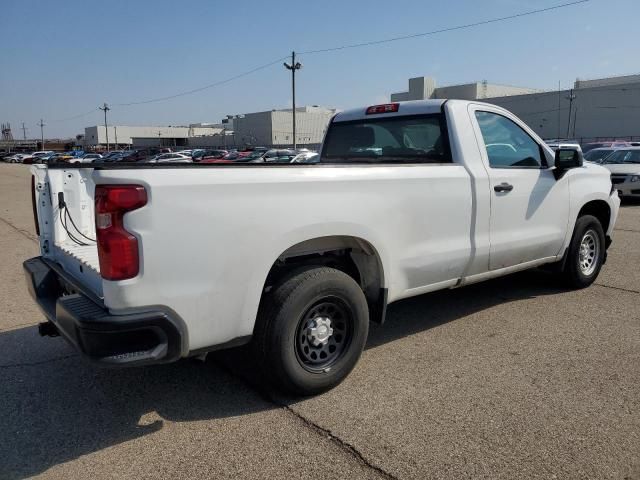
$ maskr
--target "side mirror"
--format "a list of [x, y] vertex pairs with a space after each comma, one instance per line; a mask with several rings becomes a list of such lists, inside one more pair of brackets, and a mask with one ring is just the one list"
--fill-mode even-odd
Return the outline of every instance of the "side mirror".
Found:
[[556, 169], [562, 171], [583, 166], [583, 155], [581, 151], [576, 149], [558, 148], [555, 152], [555, 165]]

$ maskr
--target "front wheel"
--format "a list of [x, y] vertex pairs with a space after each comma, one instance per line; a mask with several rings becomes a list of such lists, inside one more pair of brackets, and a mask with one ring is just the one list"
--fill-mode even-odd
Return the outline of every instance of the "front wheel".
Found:
[[597, 277], [602, 267], [605, 256], [605, 237], [601, 223], [596, 217], [589, 215], [585, 215], [578, 218], [567, 254], [563, 275], [568, 285], [573, 288], [584, 288], [592, 284]]
[[284, 280], [263, 298], [255, 330], [253, 342], [258, 361], [265, 374], [276, 386], [294, 394], [311, 395], [326, 391], [340, 383], [355, 366], [365, 345], [368, 333], [369, 314], [366, 299], [360, 286], [348, 275], [336, 269], [324, 267], [307, 267]]

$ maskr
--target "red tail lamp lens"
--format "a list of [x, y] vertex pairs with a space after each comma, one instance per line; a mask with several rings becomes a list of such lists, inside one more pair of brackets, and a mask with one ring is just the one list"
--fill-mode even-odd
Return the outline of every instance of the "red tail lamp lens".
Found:
[[123, 219], [126, 213], [142, 207], [147, 204], [147, 194], [145, 188], [139, 185], [97, 185], [95, 192], [95, 210], [96, 236], [101, 275], [105, 280], [122, 280], [135, 277], [139, 272], [139, 256], [138, 241], [136, 237], [124, 228]]

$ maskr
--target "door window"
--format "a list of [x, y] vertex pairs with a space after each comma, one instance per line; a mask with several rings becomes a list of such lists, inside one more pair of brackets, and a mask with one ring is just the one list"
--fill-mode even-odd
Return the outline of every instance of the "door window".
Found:
[[499, 114], [481, 111], [476, 111], [475, 113], [484, 141], [490, 166], [494, 168], [542, 168], [545, 164], [540, 146], [519, 126], [511, 120]]

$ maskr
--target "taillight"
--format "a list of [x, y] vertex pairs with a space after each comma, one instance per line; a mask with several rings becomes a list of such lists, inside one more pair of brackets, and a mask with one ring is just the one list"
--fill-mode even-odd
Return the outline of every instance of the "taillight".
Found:
[[367, 108], [366, 113], [367, 115], [371, 114], [390, 113], [394, 112], [398, 112], [399, 108], [399, 103], [391, 103], [389, 104], [384, 104], [371, 106]]
[[96, 237], [101, 275], [105, 280], [122, 280], [134, 277], [139, 273], [139, 261], [138, 242], [136, 237], [125, 229], [123, 223], [123, 218], [126, 213], [146, 205], [147, 201], [147, 194], [145, 188], [139, 185], [97, 185], [95, 191], [95, 213]]
[[32, 207], [35, 227], [36, 235], [40, 237], [40, 233], [37, 213], [36, 187], [35, 178], [33, 174], [31, 177], [31, 191]]

